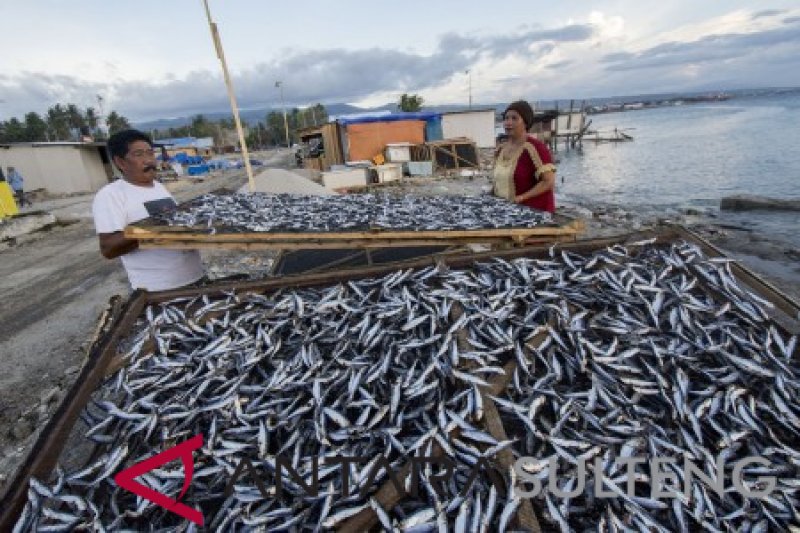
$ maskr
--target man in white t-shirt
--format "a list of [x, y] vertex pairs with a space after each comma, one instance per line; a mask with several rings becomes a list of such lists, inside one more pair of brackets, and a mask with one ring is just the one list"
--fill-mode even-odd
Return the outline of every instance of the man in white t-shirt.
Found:
[[177, 204], [165, 187], [155, 180], [157, 172], [157, 163], [150, 138], [138, 130], [123, 130], [109, 137], [107, 145], [113, 162], [122, 173], [124, 177], [104, 186], [96, 195], [93, 204], [93, 212], [96, 230], [102, 255], [109, 259], [120, 257], [127, 272], [131, 287], [155, 291], [167, 290], [191, 284], [203, 277], [204, 273], [199, 253], [195, 250], [172, 250], [158, 249], [140, 250], [138, 240], [125, 238], [123, 232], [127, 225], [145, 219], [161, 210], [172, 208]]

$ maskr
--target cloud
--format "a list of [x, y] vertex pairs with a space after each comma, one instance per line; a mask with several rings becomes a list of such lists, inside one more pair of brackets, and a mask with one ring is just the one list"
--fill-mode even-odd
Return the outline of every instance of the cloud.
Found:
[[561, 61], [555, 62], [547, 65], [546, 68], [551, 69], [560, 69], [568, 66], [575, 63], [573, 60], [563, 60]]
[[[328, 103], [361, 100], [380, 93], [420, 92], [448, 83], [456, 73], [463, 72], [481, 58], [500, 58], [517, 57], [525, 61], [545, 56], [561, 43], [574, 43], [590, 40], [595, 33], [594, 25], [571, 24], [553, 29], [526, 28], [509, 35], [468, 36], [450, 32], [441, 36], [433, 53], [425, 54], [380, 48], [353, 50], [341, 49], [311, 50], [289, 53], [270, 61], [260, 63], [231, 74], [240, 108], [277, 107], [281, 105], [279, 90], [275, 88], [275, 80], [282, 80], [286, 105], [291, 107], [316, 102]], [[0, 79], [0, 89], [29, 110], [42, 106], [41, 102], [69, 102], [100, 93], [107, 98], [107, 111], [114, 109], [133, 120], [145, 120], [222, 110], [228, 107], [227, 91], [218, 71], [196, 70], [179, 77], [165, 76], [159, 81], [118, 81], [101, 84], [82, 81], [76, 76], [49, 76], [34, 72], [24, 72], [10, 81]]]
[[[649, 35], [647, 44], [630, 42], [624, 30], [632, 25], [621, 17], [592, 12], [585, 24], [568, 24], [550, 29], [529, 26], [500, 34], [444, 33], [427, 53], [387, 48], [282, 51], [277, 56], [232, 73], [239, 108], [281, 108], [280, 91], [274, 87], [277, 80], [283, 81], [283, 96], [288, 107], [322, 103], [389, 101], [403, 92], [421, 93], [430, 103], [466, 99], [465, 69], [471, 69], [474, 94], [497, 101], [512, 95], [522, 97], [563, 98], [575, 95], [595, 96], [682, 89], [716, 81], [742, 87], [757, 82], [787, 85], [800, 77], [800, 31], [798, 11], [765, 10], [757, 13], [738, 11], [666, 33]], [[227, 92], [220, 71], [212, 68], [131, 81], [112, 73], [102, 82], [83, 81], [77, 73], [73, 76], [53, 76], [30, 70], [13, 76], [0, 76], [0, 121], [33, 110], [42, 113], [52, 104], [73, 102], [82, 107], [96, 105], [95, 94], [102, 94], [106, 100], [105, 111], [115, 110], [135, 122], [228, 110]], [[644, 47], [634, 51], [632, 44]]]
[[766, 17], [770, 17], [786, 13], [786, 10], [778, 10], [772, 9], [774, 10], [765, 10], [757, 12], [752, 15], [752, 19], [756, 19]]
[[781, 27], [758, 32], [731, 34], [709, 35], [692, 42], [670, 42], [659, 44], [636, 54], [626, 53], [609, 54], [600, 59], [604, 63], [608, 63], [607, 70], [616, 71], [645, 69], [660, 67], [736, 59], [758, 54], [762, 59], [773, 48], [783, 45], [793, 47], [800, 51], [800, 27]]
[[81, 107], [97, 107], [96, 95], [107, 92], [109, 85], [82, 80], [76, 77], [63, 75], [52, 75], [29, 72], [24, 72], [18, 75], [10, 76], [0, 76], [0, 93], [5, 101], [0, 107], [1, 115], [0, 120], [15, 116], [19, 118], [27, 112], [34, 111], [42, 115], [46, 112], [48, 107], [58, 103], [73, 103]]

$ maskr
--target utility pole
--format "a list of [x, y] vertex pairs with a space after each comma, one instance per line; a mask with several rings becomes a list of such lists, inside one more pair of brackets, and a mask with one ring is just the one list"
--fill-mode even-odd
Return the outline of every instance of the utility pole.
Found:
[[288, 125], [286, 107], [285, 107], [283, 91], [283, 85], [282, 81], [276, 81], [274, 86], [280, 88], [280, 93], [281, 103], [283, 110], [284, 123], [287, 148], [290, 148], [289, 132]]
[[464, 72], [468, 75], [468, 97], [469, 107], [471, 110], [472, 104], [472, 81], [471, 70], [469, 69]]

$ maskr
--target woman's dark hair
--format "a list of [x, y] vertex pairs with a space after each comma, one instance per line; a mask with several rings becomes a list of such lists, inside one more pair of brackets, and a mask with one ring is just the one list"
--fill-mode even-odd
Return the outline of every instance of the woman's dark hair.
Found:
[[148, 135], [138, 130], [132, 129], [128, 129], [117, 132], [110, 137], [107, 142], [107, 146], [112, 158], [117, 157], [124, 158], [127, 154], [130, 144], [137, 141], [146, 141], [152, 148], [152, 140]]
[[534, 116], [534, 112], [528, 101], [521, 100], [510, 103], [503, 114], [503, 118], [509, 110], [515, 110], [521, 117], [526, 127], [526, 131], [530, 129], [533, 124]]

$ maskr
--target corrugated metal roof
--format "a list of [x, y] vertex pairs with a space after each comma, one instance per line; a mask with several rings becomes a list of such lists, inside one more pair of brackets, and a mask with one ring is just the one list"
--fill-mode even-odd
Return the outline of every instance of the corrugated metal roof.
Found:
[[8, 148], [13, 147], [52, 147], [63, 146], [86, 147], [105, 147], [107, 143], [98, 141], [92, 142], [84, 142], [62, 141], [56, 141], [52, 142], [26, 142], [4, 143], [0, 143], [0, 147]]

